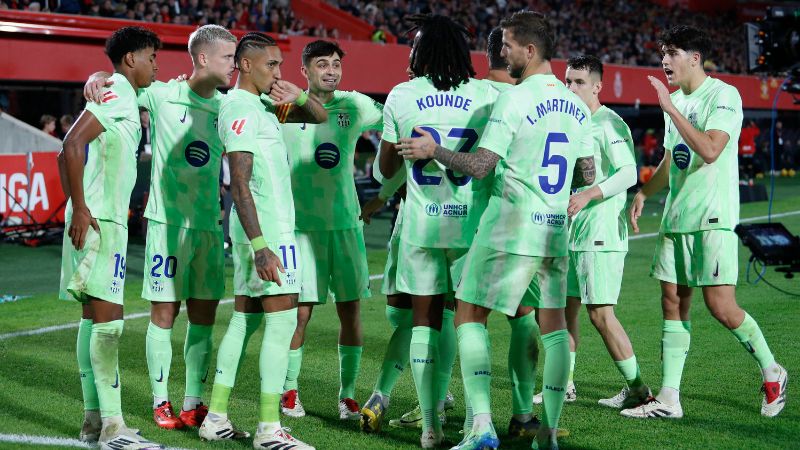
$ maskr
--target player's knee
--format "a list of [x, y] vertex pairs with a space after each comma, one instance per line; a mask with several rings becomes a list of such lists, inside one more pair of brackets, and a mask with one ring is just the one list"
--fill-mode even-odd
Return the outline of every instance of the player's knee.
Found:
[[741, 323], [741, 314], [737, 314], [737, 311], [726, 308], [714, 307], [710, 307], [710, 312], [714, 318], [718, 321], [724, 326], [729, 329], [733, 329], [738, 327]]
[[154, 303], [151, 312], [151, 321], [160, 328], [167, 329], [171, 329], [178, 314], [179, 310], [179, 303]]

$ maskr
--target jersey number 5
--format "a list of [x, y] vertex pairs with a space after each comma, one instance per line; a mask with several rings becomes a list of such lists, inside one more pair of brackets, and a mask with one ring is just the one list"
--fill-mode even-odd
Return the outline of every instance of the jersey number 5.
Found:
[[539, 185], [544, 193], [551, 194], [556, 194], [563, 189], [566, 179], [568, 161], [563, 155], [556, 153], [555, 148], [551, 148], [551, 144], [565, 144], [569, 142], [566, 134], [561, 132], [552, 132], [547, 135], [544, 152], [544, 155], [541, 167], [546, 170], [550, 166], [555, 166], [557, 169], [557, 178], [555, 184], [550, 183], [550, 173], [538, 176]]
[[[473, 149], [479, 138], [477, 131], [473, 129], [465, 128], [452, 128], [446, 137], [453, 138], [464, 141], [457, 151], [467, 153]], [[424, 159], [415, 161], [412, 167], [412, 175], [415, 182], [419, 185], [441, 185], [442, 177], [423, 174], [423, 168], [433, 159]], [[447, 178], [455, 185], [460, 187], [466, 185], [472, 178], [466, 175], [459, 177], [450, 169], [446, 169]], [[437, 145], [441, 145], [441, 137], [437, 131], [433, 128], [425, 126], [421, 126], [422, 129], [430, 133]], [[413, 131], [411, 137], [419, 137], [420, 135], [415, 131]]]

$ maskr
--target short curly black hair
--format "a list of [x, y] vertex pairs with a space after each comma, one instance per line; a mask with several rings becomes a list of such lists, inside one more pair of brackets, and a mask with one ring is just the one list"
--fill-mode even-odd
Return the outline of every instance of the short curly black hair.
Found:
[[131, 26], [118, 29], [107, 39], [105, 47], [105, 52], [114, 66], [121, 64], [122, 60], [127, 53], [134, 52], [151, 47], [155, 50], [159, 50], [162, 46], [161, 40], [155, 33], [145, 28], [137, 26]]
[[487, 41], [487, 53], [490, 69], [505, 69], [508, 65], [505, 59], [501, 56], [502, 46], [502, 28], [498, 27], [495, 27], [488, 36]]
[[345, 52], [341, 49], [337, 43], [331, 41], [321, 40], [316, 40], [306, 45], [303, 50], [302, 55], [302, 62], [304, 66], [308, 67], [314, 58], [331, 56], [335, 54], [341, 59], [345, 56]]
[[659, 37], [658, 43], [660, 47], [671, 47], [688, 51], [695, 51], [699, 53], [702, 61], [708, 58], [711, 52], [712, 42], [709, 36], [703, 31], [695, 27], [684, 25], [677, 25], [663, 32]]
[[595, 73], [599, 75], [600, 79], [602, 79], [603, 71], [603, 63], [599, 58], [593, 55], [580, 55], [578, 56], [572, 57], [567, 60], [567, 67], [576, 70], [585, 70], [590, 73]]

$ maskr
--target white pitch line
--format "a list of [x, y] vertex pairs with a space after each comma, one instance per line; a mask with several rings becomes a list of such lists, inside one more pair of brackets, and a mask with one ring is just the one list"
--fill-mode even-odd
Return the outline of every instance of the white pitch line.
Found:
[[[34, 445], [57, 446], [96, 449], [97, 445], [80, 441], [76, 439], [59, 437], [29, 435], [21, 434], [0, 434], [0, 442], [25, 444]], [[166, 450], [189, 450], [178, 447], [167, 447]]]
[[[78, 328], [79, 323], [72, 323], [60, 325], [52, 326], [29, 330], [0, 334], [0, 341], [18, 337], [36, 335], [69, 329]], [[647, 233], [629, 236], [629, 240], [637, 240], [655, 237], [660, 233]], [[781, 213], [772, 214], [771, 218], [777, 218], [800, 215], [800, 210]], [[149, 312], [128, 314], [123, 319], [128, 320], [141, 318], [150, 316]], [[757, 216], [739, 220], [742, 223], [746, 223], [769, 219], [769, 216]], [[378, 280], [383, 278], [383, 274], [373, 274], [369, 276], [370, 281]], [[219, 304], [225, 304], [233, 302], [233, 299], [224, 299]], [[185, 306], [180, 309], [185, 310]]]
[[[78, 328], [80, 324], [78, 322], [74, 323], [71, 323], [40, 328], [36, 329], [19, 331], [10, 333], [0, 334], [0, 341], [17, 337], [37, 335], [42, 334], [69, 329]], [[150, 316], [150, 312], [142, 312], [138, 313], [135, 313], [124, 315], [124, 321], [142, 318]], [[233, 303], [234, 299], [224, 299], [220, 301], [220, 305]], [[187, 307], [183, 306], [179, 311], [185, 311]]]

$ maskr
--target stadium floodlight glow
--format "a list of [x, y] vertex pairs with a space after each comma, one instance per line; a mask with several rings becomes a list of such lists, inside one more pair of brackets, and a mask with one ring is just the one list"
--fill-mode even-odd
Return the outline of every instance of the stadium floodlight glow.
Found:
[[[767, 15], [763, 19], [745, 24], [745, 32], [747, 48], [747, 67], [749, 73], [763, 73], [775, 75], [785, 75], [798, 65], [800, 58], [800, 7], [772, 7], [767, 9]], [[787, 88], [789, 92], [798, 93]]]

